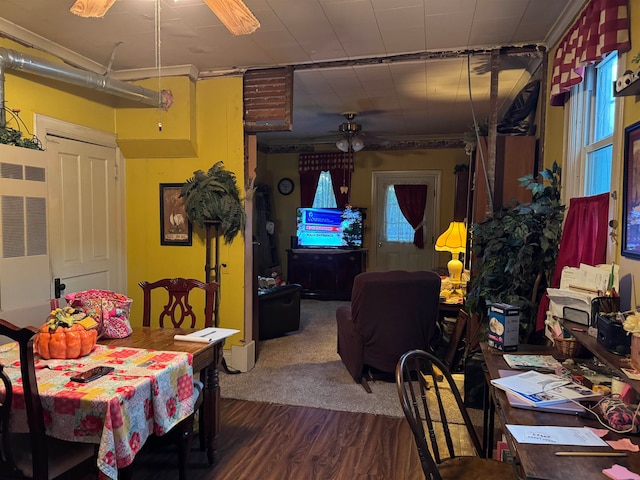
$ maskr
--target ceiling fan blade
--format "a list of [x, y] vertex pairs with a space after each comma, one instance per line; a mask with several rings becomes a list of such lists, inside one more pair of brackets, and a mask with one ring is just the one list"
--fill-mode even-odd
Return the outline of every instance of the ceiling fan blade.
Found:
[[76, 15], [84, 17], [103, 17], [107, 11], [113, 4], [116, 0], [76, 0], [74, 4], [70, 7], [70, 12]]
[[232, 34], [236, 35], [251, 34], [260, 26], [259, 22], [242, 0], [205, 0], [205, 2]]

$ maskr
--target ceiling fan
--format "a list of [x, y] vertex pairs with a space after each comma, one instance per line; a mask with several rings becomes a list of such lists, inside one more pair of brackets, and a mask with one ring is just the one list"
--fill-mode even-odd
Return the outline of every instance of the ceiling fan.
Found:
[[[253, 33], [260, 26], [259, 22], [242, 0], [204, 0], [208, 6], [233, 35], [240, 35]], [[114, 4], [115, 0], [76, 0], [70, 9], [71, 12], [82, 17], [100, 17], [104, 16], [108, 9]]]
[[357, 112], [345, 112], [342, 114], [345, 118], [347, 120], [339, 125], [338, 133], [343, 136], [336, 143], [336, 147], [341, 151], [346, 153], [351, 150], [354, 152], [358, 152], [364, 148], [364, 143], [361, 137], [365, 134], [362, 130], [362, 126], [354, 121], [355, 117], [357, 116]]

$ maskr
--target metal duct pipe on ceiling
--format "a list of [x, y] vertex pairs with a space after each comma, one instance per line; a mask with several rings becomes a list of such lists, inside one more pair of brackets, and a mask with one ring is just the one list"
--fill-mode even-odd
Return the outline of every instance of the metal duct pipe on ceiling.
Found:
[[118, 80], [112, 79], [105, 75], [101, 75], [66, 65], [52, 62], [4, 48], [0, 48], [0, 106], [2, 110], [0, 114], [0, 126], [5, 126], [6, 122], [5, 101], [4, 76], [7, 70], [20, 70], [24, 72], [99, 91], [153, 107], [168, 108], [172, 102], [167, 104], [162, 93], [151, 90]]

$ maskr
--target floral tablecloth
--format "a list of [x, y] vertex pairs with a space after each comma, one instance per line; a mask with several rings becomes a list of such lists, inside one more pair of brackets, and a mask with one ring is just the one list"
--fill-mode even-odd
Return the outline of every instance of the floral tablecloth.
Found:
[[[102, 477], [117, 479], [117, 469], [131, 464], [135, 456], [151, 433], [162, 435], [193, 412], [193, 378], [191, 354], [98, 345], [88, 356], [72, 360], [45, 360], [36, 355], [38, 387], [43, 407], [47, 435], [65, 440], [99, 444], [98, 465]], [[28, 431], [19, 367], [19, 352], [16, 343], [0, 346], [0, 363], [10, 368], [5, 369], [13, 383], [14, 394], [12, 428], [16, 431]], [[85, 384], [70, 381], [70, 376], [100, 365], [114, 366], [114, 372]]]

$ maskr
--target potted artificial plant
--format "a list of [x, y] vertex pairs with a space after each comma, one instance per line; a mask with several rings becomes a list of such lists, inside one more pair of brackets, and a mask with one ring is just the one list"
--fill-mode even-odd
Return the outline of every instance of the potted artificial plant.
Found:
[[218, 161], [206, 173], [201, 170], [195, 171], [193, 177], [187, 180], [182, 187], [180, 196], [185, 198], [185, 211], [190, 221], [204, 229], [206, 222], [219, 222], [219, 230], [227, 243], [231, 243], [238, 233], [244, 234], [246, 216], [234, 173], [224, 169], [223, 161]]
[[467, 306], [471, 314], [476, 314], [481, 320], [486, 317], [488, 305], [497, 301], [520, 307], [520, 343], [526, 343], [535, 329], [538, 302], [551, 281], [557, 260], [565, 206], [560, 204], [560, 181], [561, 171], [555, 161], [552, 168], [539, 172], [539, 176], [528, 175], [520, 179], [520, 185], [533, 192], [532, 202], [503, 207], [484, 221], [471, 226], [473, 242], [472, 253], [474, 257], [470, 290], [467, 297]]

